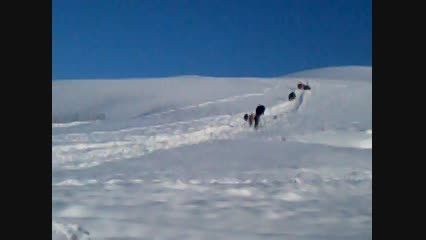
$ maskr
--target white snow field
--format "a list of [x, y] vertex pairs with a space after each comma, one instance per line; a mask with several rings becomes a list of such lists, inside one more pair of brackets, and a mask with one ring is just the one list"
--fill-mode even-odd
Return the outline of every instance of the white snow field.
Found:
[[[53, 81], [52, 168], [52, 239], [186, 239], [234, 239], [250, 240], [255, 239], [372, 239], [372, 92], [371, 67], [348, 66], [310, 70], [276, 78], [222, 78], [191, 76], [149, 79], [85, 80]], [[250, 128], [243, 118], [244, 113], [253, 112], [259, 103], [267, 106], [259, 129]], [[312, 89], [308, 91], [296, 90], [296, 100], [288, 102], [288, 95], [299, 81], [308, 82]]]

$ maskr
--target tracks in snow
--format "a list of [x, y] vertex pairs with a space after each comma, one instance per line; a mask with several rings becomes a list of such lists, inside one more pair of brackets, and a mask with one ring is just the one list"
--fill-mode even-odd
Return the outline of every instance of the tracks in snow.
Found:
[[[248, 128], [242, 120], [243, 113], [238, 113], [233, 115], [224, 115], [191, 120], [187, 121], [136, 128], [131, 128], [112, 131], [104, 131], [100, 132], [63, 134], [53, 136], [53, 145], [52, 150], [53, 168], [66, 169], [78, 169], [92, 167], [99, 165], [106, 162], [139, 157], [157, 150], [170, 149], [181, 146], [197, 144], [212, 140], [233, 138], [241, 132], [252, 130]], [[265, 115], [263, 121], [270, 122], [274, 114], [275, 115], [281, 116], [289, 112], [295, 111], [302, 105], [304, 92], [302, 92], [296, 100], [291, 102], [284, 102], [273, 106], [268, 109], [268, 115]], [[250, 95], [242, 95], [223, 99], [217, 102], [230, 101], [249, 96]], [[203, 104], [211, 104], [208, 102]]]

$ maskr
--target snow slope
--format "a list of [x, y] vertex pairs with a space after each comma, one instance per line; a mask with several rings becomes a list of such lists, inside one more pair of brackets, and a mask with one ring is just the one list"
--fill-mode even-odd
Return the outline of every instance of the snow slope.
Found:
[[[371, 183], [372, 177], [371, 68], [351, 66], [311, 70], [278, 78], [218, 78], [195, 76], [153, 79], [61, 81], [53, 83], [52, 166], [52, 234], [55, 239], [371, 239]], [[249, 127], [243, 120], [243, 114], [254, 110], [258, 103], [267, 106], [259, 131]], [[313, 91], [296, 91], [297, 99], [291, 102], [287, 101], [287, 95], [299, 80], [308, 81]]]
[[286, 77], [292, 77], [313, 78], [324, 79], [324, 78], [328, 79], [347, 80], [356, 80], [367, 81], [372, 82], [372, 71], [371, 67], [363, 66], [343, 66], [341, 67], [329, 67], [317, 69], [313, 69], [302, 71], [287, 75]]

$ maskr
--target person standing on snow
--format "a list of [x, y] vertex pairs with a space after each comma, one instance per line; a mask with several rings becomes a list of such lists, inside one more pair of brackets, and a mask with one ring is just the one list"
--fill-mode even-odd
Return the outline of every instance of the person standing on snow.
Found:
[[262, 105], [258, 105], [256, 108], [256, 112], [254, 120], [255, 120], [255, 124], [254, 127], [256, 130], [260, 121], [260, 117], [264, 114], [266, 107]]

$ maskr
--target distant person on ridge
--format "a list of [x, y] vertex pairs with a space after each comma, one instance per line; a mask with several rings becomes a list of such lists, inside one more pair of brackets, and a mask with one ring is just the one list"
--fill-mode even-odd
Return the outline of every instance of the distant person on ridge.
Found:
[[[297, 84], [297, 89], [302, 90], [311, 90], [311, 87], [307, 84], [305, 84], [299, 81]], [[295, 99], [296, 98], [296, 94], [294, 89], [288, 96], [288, 100], [291, 101]]]
[[297, 88], [301, 90], [310, 90], [311, 89], [309, 85], [308, 84], [304, 84], [301, 82], [300, 81], [297, 85]]

